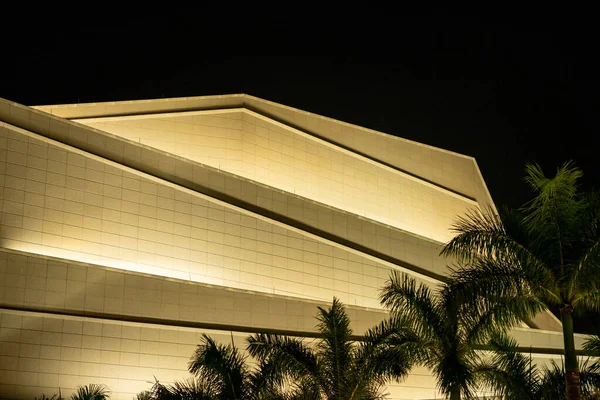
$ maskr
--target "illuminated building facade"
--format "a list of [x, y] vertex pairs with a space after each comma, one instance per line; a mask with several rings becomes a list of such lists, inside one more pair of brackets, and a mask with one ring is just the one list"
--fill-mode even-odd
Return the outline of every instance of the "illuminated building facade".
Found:
[[[81, 384], [102, 383], [110, 387], [114, 399], [131, 399], [135, 393], [149, 388], [154, 376], [165, 382], [187, 376], [186, 366], [201, 333], [207, 332], [220, 341], [234, 340], [242, 348], [247, 333], [265, 330], [302, 336], [314, 332], [316, 307], [339, 297], [348, 307], [355, 333], [361, 333], [384, 317], [377, 295], [391, 270], [401, 270], [424, 282], [435, 284], [446, 274], [449, 261], [438, 257], [440, 246], [451, 237], [450, 223], [470, 209], [494, 207], [475, 159], [245, 95], [231, 95], [125, 102], [28, 107], [0, 99], [0, 398], [24, 398], [69, 391]], [[563, 348], [558, 320], [545, 313], [534, 322], [541, 329], [519, 328], [512, 332], [521, 345], [546, 350]], [[406, 382], [388, 387], [392, 399], [427, 399], [440, 398], [429, 372], [416, 368]], [[536, 359], [549, 359], [556, 356], [537, 354]]]

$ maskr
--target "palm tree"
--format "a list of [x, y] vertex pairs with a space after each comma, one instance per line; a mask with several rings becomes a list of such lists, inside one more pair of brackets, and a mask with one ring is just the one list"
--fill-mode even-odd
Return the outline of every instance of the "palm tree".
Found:
[[[560, 400], [565, 398], [566, 392], [566, 382], [564, 378], [564, 368], [552, 360], [549, 366], [538, 367], [532, 362], [531, 357], [517, 351], [517, 342], [503, 335], [494, 338], [490, 344], [490, 350], [495, 351], [490, 361], [480, 367], [483, 374], [483, 380], [500, 398], [508, 400]], [[589, 359], [583, 363], [580, 373], [582, 396], [585, 400], [598, 399], [598, 388], [600, 388], [600, 370], [597, 366], [589, 365]]]
[[203, 335], [202, 343], [197, 348], [187, 368], [194, 376], [186, 380], [178, 381], [171, 385], [164, 385], [157, 381], [149, 392], [142, 392], [137, 396], [157, 400], [174, 400], [178, 399], [193, 400], [285, 400], [282, 388], [276, 385], [277, 379], [272, 377], [267, 379], [271, 369], [268, 363], [259, 363], [255, 368], [251, 368], [247, 365], [245, 356], [241, 354], [234, 344], [225, 345], [217, 344], [209, 335]]
[[396, 348], [405, 353], [407, 358], [416, 364], [425, 366], [433, 372], [441, 392], [452, 400], [458, 400], [463, 397], [469, 399], [473, 398], [482, 378], [481, 361], [479, 351], [495, 335], [517, 323], [535, 307], [536, 303], [523, 298], [505, 299], [491, 307], [483, 303], [476, 308], [470, 308], [460, 302], [447, 285], [443, 285], [435, 292], [424, 284], [417, 284], [413, 278], [394, 271], [382, 291], [380, 297], [383, 305], [392, 310], [389, 325], [396, 333], [394, 337]]
[[259, 361], [272, 367], [270, 378], [277, 384], [284, 384], [289, 388], [288, 399], [319, 399], [356, 400], [379, 399], [385, 397], [381, 392], [386, 381], [390, 379], [399, 379], [407, 374], [409, 365], [403, 354], [397, 350], [389, 340], [394, 330], [385, 322], [370, 330], [363, 337], [353, 338], [349, 320], [343, 304], [334, 297], [332, 306], [328, 309], [318, 308], [317, 327], [320, 337], [313, 346], [308, 345], [304, 339], [268, 334], [256, 334], [248, 338], [248, 352]]
[[564, 339], [565, 361], [565, 375], [568, 400], [577, 400], [581, 398], [579, 369], [575, 351], [574, 338], [573, 313], [587, 308], [598, 310], [600, 303], [600, 197], [596, 193], [586, 194], [581, 192], [577, 183], [583, 173], [569, 162], [559, 168], [554, 178], [547, 178], [537, 164], [526, 165], [526, 181], [536, 194], [535, 198], [517, 211], [504, 210], [498, 215], [490, 210], [486, 213], [473, 212], [459, 219], [454, 228], [458, 235], [444, 247], [442, 254], [458, 257], [459, 265], [454, 272], [454, 292], [465, 301], [475, 304], [485, 301], [494, 303], [514, 296], [538, 299], [539, 309], [559, 309]]

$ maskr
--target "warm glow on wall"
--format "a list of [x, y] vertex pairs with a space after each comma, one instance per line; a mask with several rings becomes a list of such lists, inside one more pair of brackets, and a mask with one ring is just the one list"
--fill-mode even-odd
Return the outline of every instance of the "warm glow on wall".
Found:
[[[156, 178], [31, 134], [14, 131], [9, 136], [8, 145], [23, 152], [10, 157], [5, 180], [4, 215], [0, 225], [0, 247], [161, 276], [267, 293], [328, 301], [335, 295], [347, 304], [379, 308], [378, 291], [391, 270], [400, 268], [328, 240]], [[46, 171], [35, 167], [45, 165]], [[32, 160], [22, 165], [20, 160]]]
[[476, 202], [327, 142], [245, 109], [233, 109], [136, 116], [84, 119], [77, 122], [220, 169], [362, 216], [441, 242], [447, 241], [452, 235], [449, 227], [456, 216], [478, 206]]

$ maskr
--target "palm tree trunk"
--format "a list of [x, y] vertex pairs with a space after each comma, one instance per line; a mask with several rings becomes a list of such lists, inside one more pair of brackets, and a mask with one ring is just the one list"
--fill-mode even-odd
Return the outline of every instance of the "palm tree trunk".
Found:
[[578, 363], [575, 351], [573, 321], [572, 314], [573, 310], [572, 307], [565, 307], [560, 310], [562, 323], [565, 355], [565, 370], [566, 390], [567, 400], [581, 400], [580, 381], [580, 375]]
[[461, 398], [461, 396], [460, 387], [454, 387], [456, 388], [452, 388], [450, 392], [450, 400], [460, 400]]

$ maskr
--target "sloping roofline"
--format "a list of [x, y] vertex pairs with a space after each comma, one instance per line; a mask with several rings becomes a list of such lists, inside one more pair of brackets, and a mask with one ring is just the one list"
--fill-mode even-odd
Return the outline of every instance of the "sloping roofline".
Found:
[[473, 157], [461, 154], [337, 120], [245, 94], [222, 95], [109, 102], [35, 106], [33, 108], [67, 119], [78, 119], [191, 111], [234, 108], [242, 107], [264, 115], [274, 120], [288, 125], [389, 166], [477, 201], [482, 209], [497, 211], [476, 161]]

